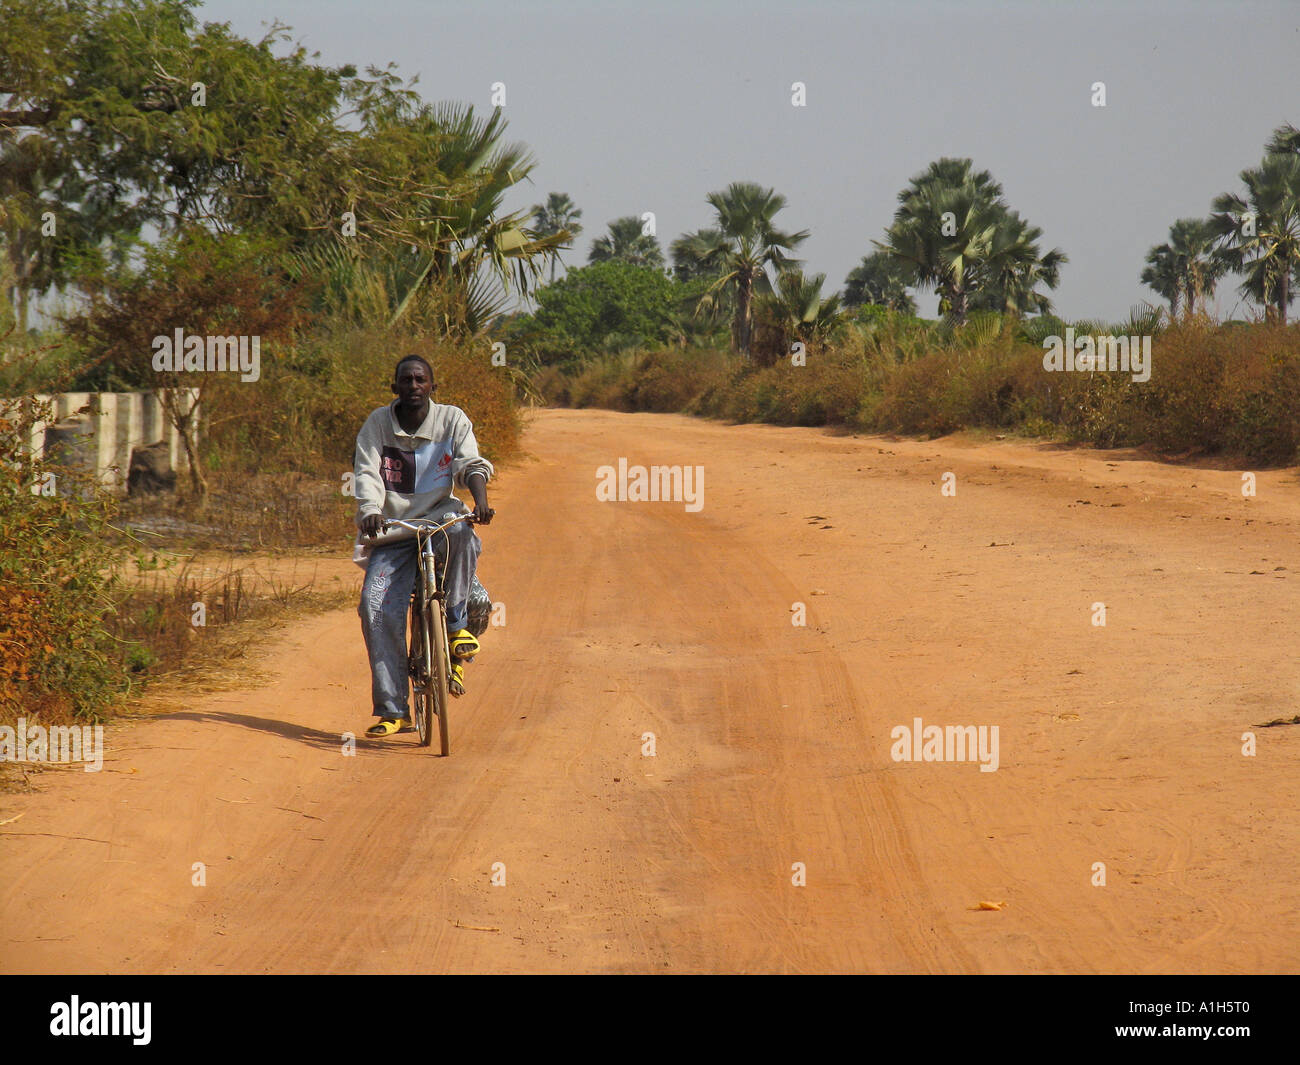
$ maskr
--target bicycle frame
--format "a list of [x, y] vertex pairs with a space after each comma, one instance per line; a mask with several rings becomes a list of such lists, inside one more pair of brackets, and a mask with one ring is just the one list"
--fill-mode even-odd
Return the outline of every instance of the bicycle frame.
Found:
[[385, 519], [383, 529], [389, 526], [399, 526], [416, 533], [417, 549], [420, 557], [419, 580], [417, 587], [421, 585], [431, 586], [435, 591], [426, 593], [424, 601], [434, 598], [443, 600], [442, 573], [435, 571], [436, 553], [433, 547], [433, 537], [439, 533], [445, 533], [446, 528], [463, 521], [474, 522], [474, 514], [471, 512], [455, 516], [451, 520], [439, 524], [428, 519], [422, 519], [412, 522], [395, 519]]
[[438, 571], [434, 537], [459, 521], [475, 521], [472, 511], [442, 523], [423, 519], [413, 523], [394, 519], [385, 521], [383, 528], [395, 525], [414, 531], [416, 535], [418, 559], [417, 575], [412, 597], [409, 639], [409, 668], [415, 701], [414, 712], [421, 746], [429, 746], [432, 741], [432, 715], [438, 718], [441, 754], [449, 755], [449, 740], [447, 715], [450, 686], [451, 662], [446, 624], [444, 581], [446, 560], [442, 572]]

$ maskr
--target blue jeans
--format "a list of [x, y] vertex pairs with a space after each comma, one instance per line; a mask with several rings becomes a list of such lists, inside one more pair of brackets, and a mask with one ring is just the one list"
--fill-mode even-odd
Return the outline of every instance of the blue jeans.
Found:
[[[375, 717], [408, 718], [409, 673], [408, 669], [407, 616], [418, 567], [417, 541], [413, 539], [373, 547], [367, 568], [358, 609], [372, 674], [372, 700]], [[440, 560], [439, 570], [444, 572], [445, 601], [449, 631], [467, 628], [467, 601], [482, 543], [470, 524], [459, 523], [434, 537], [435, 550]], [[446, 571], [440, 563], [446, 555]]]

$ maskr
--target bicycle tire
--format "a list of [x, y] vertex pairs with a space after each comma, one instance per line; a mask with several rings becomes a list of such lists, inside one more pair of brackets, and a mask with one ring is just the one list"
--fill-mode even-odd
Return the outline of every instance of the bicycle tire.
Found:
[[438, 720], [441, 753], [445, 758], [450, 752], [448, 721], [448, 713], [450, 685], [450, 668], [444, 607], [441, 600], [437, 600], [436, 617], [432, 616], [435, 612], [431, 602], [429, 613], [429, 623], [427, 631], [431, 631], [433, 637], [431, 650], [434, 667], [430, 672], [430, 702]]

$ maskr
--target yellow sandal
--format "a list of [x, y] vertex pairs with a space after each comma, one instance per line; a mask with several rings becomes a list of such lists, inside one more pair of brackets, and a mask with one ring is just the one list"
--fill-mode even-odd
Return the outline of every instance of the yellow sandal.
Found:
[[464, 660], [471, 660], [481, 649], [477, 639], [468, 629], [461, 629], [449, 634], [449, 649], [452, 657]]

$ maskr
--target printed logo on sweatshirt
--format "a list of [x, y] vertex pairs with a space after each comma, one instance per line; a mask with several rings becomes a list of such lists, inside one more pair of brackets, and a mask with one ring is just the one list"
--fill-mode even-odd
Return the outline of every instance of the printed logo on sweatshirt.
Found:
[[415, 453], [384, 445], [381, 452], [381, 474], [386, 490], [403, 494], [412, 494], [415, 488], [416, 468]]

